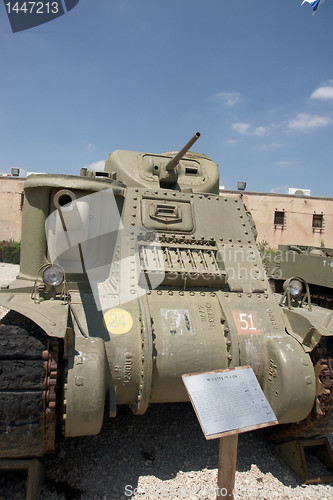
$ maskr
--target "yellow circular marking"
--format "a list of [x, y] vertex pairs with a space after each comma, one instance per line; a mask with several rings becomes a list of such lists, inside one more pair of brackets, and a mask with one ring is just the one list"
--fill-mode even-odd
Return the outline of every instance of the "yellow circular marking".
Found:
[[124, 334], [128, 332], [132, 328], [133, 324], [133, 318], [129, 312], [121, 308], [114, 308], [107, 311], [104, 315], [104, 323], [109, 333], [116, 334]]

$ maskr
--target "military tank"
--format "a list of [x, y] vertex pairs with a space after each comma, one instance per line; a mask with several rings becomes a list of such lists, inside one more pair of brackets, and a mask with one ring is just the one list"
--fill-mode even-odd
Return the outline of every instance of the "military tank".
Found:
[[283, 293], [283, 285], [285, 281], [292, 276], [302, 277], [308, 283], [312, 302], [328, 309], [333, 309], [333, 249], [323, 247], [319, 247], [295, 245], [279, 245], [276, 252], [264, 258], [265, 267], [273, 290], [279, 293]]
[[333, 321], [331, 312], [300, 300], [293, 293], [291, 301], [280, 303], [271, 290], [256, 244], [252, 221], [241, 199], [219, 193], [219, 167], [205, 155], [188, 151], [201, 134], [197, 133], [180, 151], [157, 154], [118, 150], [108, 155], [104, 171], [81, 170], [80, 175], [31, 174], [25, 181], [20, 269], [16, 280], [0, 293], [0, 304], [10, 310], [0, 324], [0, 456], [8, 458], [35, 457], [54, 452], [58, 432], [70, 437], [98, 434], [105, 414], [114, 419], [119, 405], [129, 405], [134, 414], [144, 414], [150, 404], [188, 401], [181, 374], [251, 365], [279, 421], [273, 433], [273, 439], [318, 435], [333, 431], [332, 412], [332, 356]]

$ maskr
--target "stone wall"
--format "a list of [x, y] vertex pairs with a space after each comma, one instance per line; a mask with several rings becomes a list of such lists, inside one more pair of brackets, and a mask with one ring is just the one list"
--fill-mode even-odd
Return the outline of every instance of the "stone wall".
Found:
[[21, 237], [22, 216], [23, 198], [23, 185], [25, 179], [14, 177], [0, 177], [0, 241], [7, 240], [20, 241]]

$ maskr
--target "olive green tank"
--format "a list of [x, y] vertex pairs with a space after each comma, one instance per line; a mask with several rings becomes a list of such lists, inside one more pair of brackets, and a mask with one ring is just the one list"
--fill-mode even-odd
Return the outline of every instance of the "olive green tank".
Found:
[[272, 430], [272, 439], [286, 439], [291, 436], [312, 436], [332, 432], [332, 356], [333, 317], [331, 312], [300, 299], [289, 285], [283, 297], [273, 294], [256, 245], [253, 223], [241, 199], [219, 193], [218, 166], [206, 156], [187, 151], [201, 134], [197, 133], [180, 152], [156, 154], [117, 150], [107, 157], [103, 173], [82, 169], [79, 175], [32, 175], [25, 181], [20, 270], [16, 280], [0, 294], [0, 304], [10, 310], [0, 326], [0, 457], [38, 456], [54, 451], [56, 435], [60, 432], [69, 437], [98, 434], [101, 429], [105, 407], [111, 419], [116, 416], [118, 405], [129, 405], [134, 414], [143, 414], [151, 404], [188, 401], [181, 374], [251, 365], [281, 425]]
[[300, 277], [305, 280], [309, 286], [312, 302], [326, 308], [333, 309], [333, 249], [322, 247], [318, 247], [294, 245], [280, 245], [275, 253], [265, 256], [264, 262], [269, 279], [273, 290], [280, 293], [283, 291], [283, 282], [292, 276]]

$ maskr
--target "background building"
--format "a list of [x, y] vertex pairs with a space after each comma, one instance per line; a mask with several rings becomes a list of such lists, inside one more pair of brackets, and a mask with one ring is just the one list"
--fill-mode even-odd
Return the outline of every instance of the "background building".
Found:
[[21, 237], [22, 218], [23, 198], [23, 190], [24, 178], [4, 176], [0, 178], [0, 241], [11, 241], [9, 240], [20, 241]]
[[[266, 241], [273, 248], [277, 248], [279, 244], [293, 244], [313, 246], [322, 246], [333, 248], [333, 198], [322, 198], [305, 195], [260, 193], [243, 191], [228, 191], [221, 189], [220, 193], [242, 198], [247, 208], [251, 213], [256, 225], [258, 233], [257, 242]], [[20, 241], [21, 234], [23, 199], [23, 185], [26, 178], [5, 176], [0, 178], [0, 241], [7, 240]]]
[[221, 191], [220, 194], [227, 193], [237, 197], [241, 197], [247, 208], [251, 213], [256, 225], [258, 233], [257, 242], [266, 241], [273, 248], [277, 248], [279, 244], [293, 244], [313, 246], [322, 246], [333, 248], [333, 198], [323, 198], [304, 195], [280, 194], [232, 191]]

